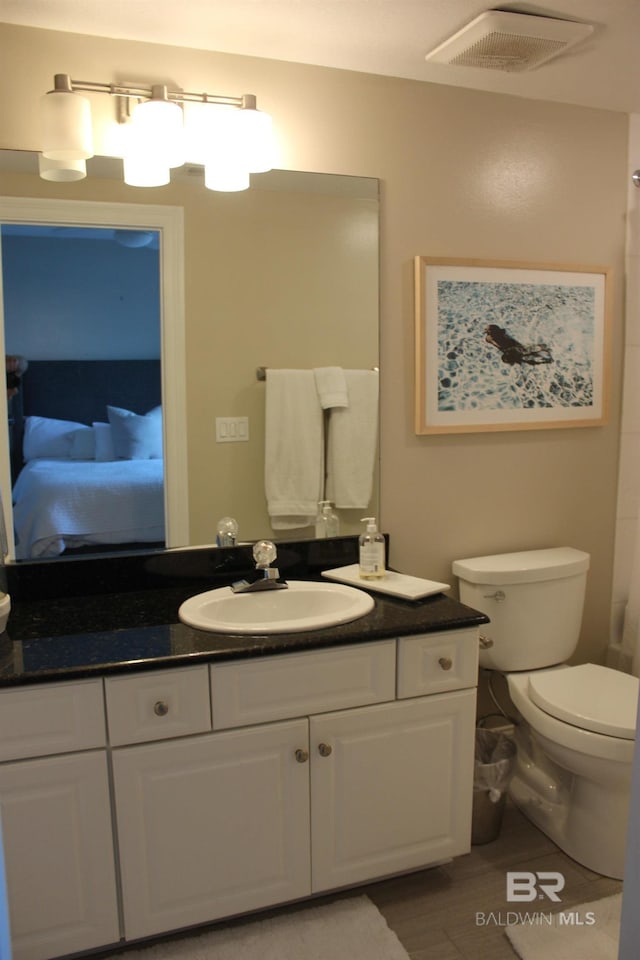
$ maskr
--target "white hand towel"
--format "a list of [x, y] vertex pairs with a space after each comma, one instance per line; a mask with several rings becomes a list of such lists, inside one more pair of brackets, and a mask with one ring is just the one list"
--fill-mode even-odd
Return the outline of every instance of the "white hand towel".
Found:
[[339, 367], [314, 368], [314, 374], [321, 406], [324, 409], [348, 407], [349, 403], [346, 379], [343, 369]]
[[379, 380], [377, 370], [345, 370], [349, 401], [349, 407], [332, 410], [329, 419], [327, 450], [327, 487], [326, 498], [335, 503], [336, 507], [345, 509], [366, 508], [372, 495], [378, 436], [378, 404]]
[[273, 369], [266, 372], [265, 461], [265, 488], [268, 511], [273, 529], [291, 529], [311, 524], [315, 516], [318, 502], [322, 497], [322, 484], [324, 463], [323, 450], [323, 416], [312, 370], [295, 370]]

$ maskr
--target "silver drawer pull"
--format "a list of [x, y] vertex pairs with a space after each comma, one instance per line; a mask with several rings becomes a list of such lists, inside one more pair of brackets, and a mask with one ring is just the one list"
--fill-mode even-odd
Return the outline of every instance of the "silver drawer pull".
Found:
[[158, 700], [154, 705], [154, 713], [160, 717], [165, 716], [169, 713], [169, 708], [168, 704], [164, 701]]
[[479, 644], [481, 649], [484, 650], [491, 648], [495, 642], [491, 638], [480, 635], [479, 638]]
[[451, 658], [447, 657], [441, 657], [438, 662], [440, 666], [443, 670], [447, 671], [451, 669], [453, 664]]
[[309, 757], [308, 751], [299, 748], [295, 752], [295, 758], [298, 763], [306, 763]]
[[331, 745], [321, 742], [318, 746], [318, 750], [319, 754], [323, 757], [327, 757], [331, 755], [332, 751]]

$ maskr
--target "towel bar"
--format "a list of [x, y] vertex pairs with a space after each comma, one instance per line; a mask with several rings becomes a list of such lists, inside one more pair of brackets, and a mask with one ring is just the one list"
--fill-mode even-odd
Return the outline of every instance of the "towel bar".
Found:
[[[268, 368], [264, 366], [260, 366], [256, 368], [256, 381], [266, 381], [266, 373]], [[373, 372], [379, 373], [379, 367], [375, 366], [371, 368]]]

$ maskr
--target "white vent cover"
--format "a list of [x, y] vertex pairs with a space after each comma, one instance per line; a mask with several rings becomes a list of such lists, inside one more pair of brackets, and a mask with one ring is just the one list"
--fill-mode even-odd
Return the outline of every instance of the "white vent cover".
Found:
[[589, 24], [510, 12], [492, 10], [483, 13], [451, 37], [426, 55], [425, 59], [430, 62], [459, 66], [467, 66], [514, 72], [532, 69], [565, 51], [591, 34], [594, 28]]

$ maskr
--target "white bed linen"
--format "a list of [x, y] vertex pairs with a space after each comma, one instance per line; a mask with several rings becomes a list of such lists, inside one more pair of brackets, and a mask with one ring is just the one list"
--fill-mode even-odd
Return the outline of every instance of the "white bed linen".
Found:
[[13, 493], [17, 559], [56, 557], [67, 548], [97, 544], [164, 541], [163, 461], [159, 459], [137, 460], [118, 460], [105, 462], [58, 459], [35, 459], [25, 465], [15, 483]]

